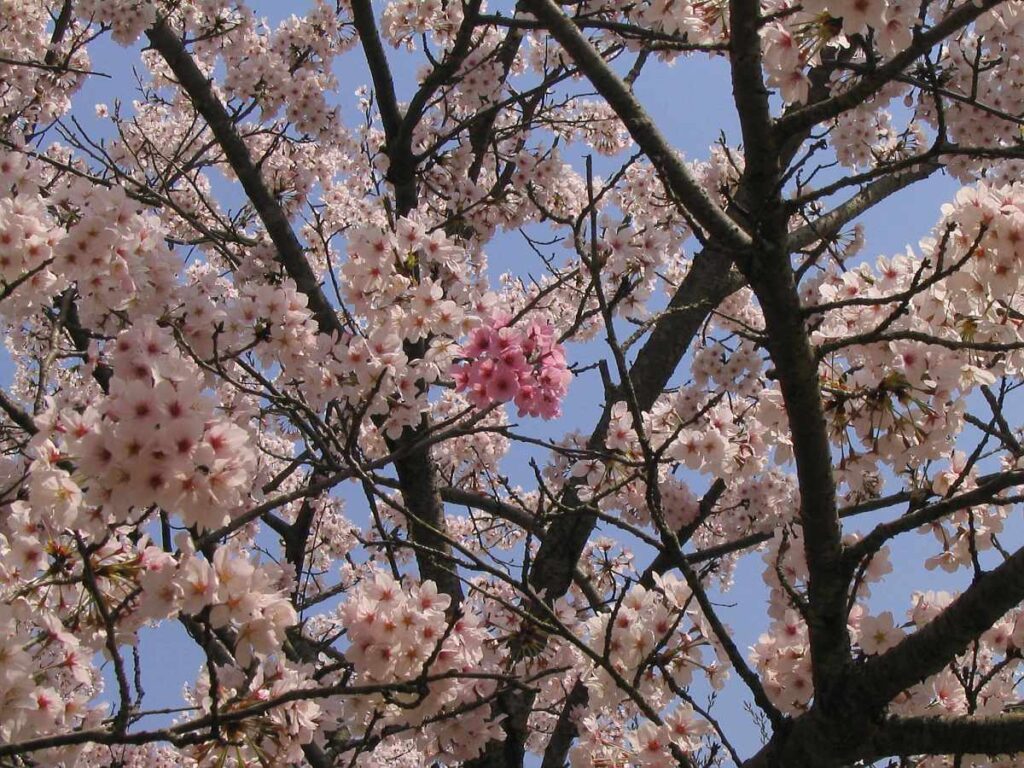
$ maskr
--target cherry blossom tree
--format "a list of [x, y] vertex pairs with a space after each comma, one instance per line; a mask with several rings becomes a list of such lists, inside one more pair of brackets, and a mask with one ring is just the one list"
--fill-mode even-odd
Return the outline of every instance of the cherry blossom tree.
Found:
[[[239, 0], [0, 0], [0, 317], [12, 369], [0, 398], [0, 764], [14, 766], [685, 766], [1024, 766], [1024, 542], [1020, 541], [1024, 446], [1015, 401], [1024, 373], [1024, 2], [1020, 0], [519, 0], [516, 5], [478, 0], [318, 0], [271, 24]], [[655, 76], [670, 98], [685, 98], [698, 59], [727, 72], [738, 131], [687, 160], [637, 98], [637, 85]], [[862, 216], [943, 173], [962, 184], [921, 241], [899, 254], [867, 253]], [[142, 684], [145, 670], [166, 662], [139, 641], [153, 627], [175, 628], [204, 658], [185, 680], [181, 707], [161, 708]], [[724, 604], [744, 568], [762, 583], [766, 599], [741, 606], [757, 641], [740, 642]], [[107, 75], [123, 95], [109, 104], [89, 104], [82, 87]], [[103, 71], [112, 44], [134, 52], [135, 73]], [[505, 275], [487, 259], [514, 254]], [[716, 120], [695, 105], [688, 120]]]

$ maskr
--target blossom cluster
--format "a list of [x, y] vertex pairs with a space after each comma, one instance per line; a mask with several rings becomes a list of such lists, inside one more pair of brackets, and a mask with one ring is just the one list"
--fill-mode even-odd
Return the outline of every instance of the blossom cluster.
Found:
[[[612, 610], [587, 620], [584, 632], [594, 650], [610, 667], [592, 664], [590, 672], [582, 677], [588, 691], [588, 709], [592, 714], [580, 720], [580, 742], [571, 752], [572, 766], [592, 765], [599, 759], [631, 759], [644, 766], [670, 766], [679, 764], [672, 748], [688, 753], [696, 750], [710, 725], [686, 705], [670, 707], [674, 690], [691, 686], [696, 672], [702, 672], [716, 690], [723, 685], [728, 672], [719, 660], [706, 658], [709, 645], [717, 654], [717, 649], [693, 602], [692, 595], [684, 582], [673, 575], [656, 576], [656, 588], [649, 589], [636, 585], [630, 588]], [[637, 707], [616, 681], [616, 676], [634, 686], [635, 695], [654, 711], [665, 711], [662, 724], [647, 720], [615, 736], [607, 721]]]
[[[91, 700], [103, 687], [101, 678], [89, 659], [96, 649], [82, 643], [78, 637], [66, 627], [56, 613], [35, 611], [28, 600], [7, 597], [0, 605], [0, 658], [3, 672], [0, 676], [0, 737], [6, 742], [17, 741], [97, 722], [103, 713], [92, 707]], [[0, 566], [0, 574], [6, 580], [11, 578], [10, 553], [4, 537], [0, 534], [0, 554], [5, 565]]]
[[224, 546], [217, 549], [211, 561], [196, 555], [185, 541], [183, 553], [177, 558], [152, 546], [141, 553], [139, 584], [142, 591], [139, 608], [141, 616], [150, 621], [176, 616], [180, 612], [194, 615], [209, 607], [211, 626], [230, 628], [235, 636], [234, 656], [244, 668], [255, 658], [265, 658], [280, 651], [287, 629], [297, 623], [297, 613], [288, 598], [289, 577], [275, 564], [255, 563], [236, 547]]
[[[415, 738], [419, 749], [427, 757], [454, 762], [474, 758], [490, 738], [499, 735], [500, 727], [490, 716], [490, 708], [479, 703], [494, 692], [498, 678], [484, 674], [495, 667], [493, 653], [486, 645], [489, 635], [477, 613], [464, 610], [460, 616], [451, 614], [449, 596], [439, 593], [433, 581], [405, 586], [383, 571], [376, 571], [353, 590], [338, 611], [338, 625], [347, 631], [346, 659], [352, 666], [356, 684], [406, 684], [406, 692], [400, 686], [386, 700], [379, 694], [350, 697], [345, 701], [345, 717], [353, 734], [379, 724], [423, 724]], [[439, 716], [464, 708], [458, 715]]]
[[[54, 38], [49, 27], [51, 17], [47, 4], [33, 0], [1, 0], [0, 5], [0, 81], [4, 86], [0, 91], [0, 116], [19, 116], [31, 121], [48, 122], [63, 114], [70, 106], [70, 96], [85, 82], [80, 73], [89, 70], [90, 58], [80, 39], [86, 31], [79, 25], [73, 24], [62, 39]], [[31, 65], [38, 61], [42, 65], [43, 54], [47, 50], [55, 60], [66, 59], [69, 68], [58, 77], [40, 77], [40, 70]], [[28, 62], [31, 66], [17, 66]]]
[[56, 429], [64, 432], [68, 454], [73, 458], [88, 487], [83, 499], [91, 506], [102, 509], [106, 519], [126, 521], [133, 510], [138, 513], [155, 504], [203, 531], [224, 525], [245, 503], [256, 458], [247, 431], [237, 424], [216, 414], [214, 401], [202, 391], [195, 365], [179, 354], [169, 331], [141, 322], [117, 337], [110, 358], [114, 374], [110, 382], [110, 396], [81, 413], [61, 413]]
[[466, 359], [452, 369], [458, 391], [466, 391], [469, 401], [481, 409], [495, 403], [514, 401], [521, 416], [528, 415], [551, 419], [560, 416], [560, 404], [568, 389], [571, 378], [563, 348], [555, 339], [555, 328], [550, 324], [534, 320], [523, 331], [509, 325], [509, 317], [499, 316], [473, 332], [469, 342], [462, 347], [461, 356]]
[[[831, 270], [809, 287], [815, 295], [807, 304], [827, 307], [811, 338], [821, 345], [852, 335], [865, 337], [865, 343], [843, 346], [824, 361], [821, 374], [832, 439], [844, 456], [839, 475], [852, 493], [861, 493], [865, 477], [879, 477], [880, 465], [919, 467], [930, 461], [953, 465], [950, 444], [962, 429], [967, 395], [981, 386], [993, 384], [1000, 375], [1020, 370], [1024, 361], [1019, 346], [1022, 338], [1020, 270], [1015, 266], [1024, 255], [1024, 186], [998, 186], [983, 183], [961, 189], [953, 202], [945, 206], [934, 235], [921, 241], [919, 249], [840, 272]], [[892, 310], [884, 299], [905, 292], [925, 277], [928, 282], [911, 298], [912, 311], [893, 319], [884, 339], [870, 340]], [[999, 532], [1005, 507], [988, 507], [978, 519], [980, 533]], [[965, 537], [954, 534], [939, 537], [958, 552], [956, 560], [961, 566], [969, 562]], [[968, 529], [965, 513], [952, 517], [953, 526]], [[995, 355], [975, 348], [977, 344], [1006, 349]], [[977, 541], [987, 548], [986, 536]]]
[[264, 765], [281, 766], [301, 763], [304, 758], [302, 747], [312, 742], [324, 724], [330, 720], [328, 709], [315, 698], [297, 698], [294, 693], [316, 687], [307, 666], [292, 664], [278, 657], [263, 661], [249, 674], [233, 665], [224, 665], [217, 669], [216, 688], [212, 685], [208, 669], [203, 671], [194, 687], [186, 691], [186, 700], [209, 717], [213, 707], [213, 697], [217, 697], [217, 712], [228, 717], [234, 712], [260, 706], [284, 696], [291, 697], [257, 716], [245, 718], [224, 725], [224, 738], [205, 741], [181, 751], [181, 757], [199, 767]]
[[[659, 679], [667, 675], [679, 686], [688, 686], [697, 670], [703, 671], [716, 689], [724, 683], [728, 671], [714, 661], [703, 658], [708, 645], [715, 649], [711, 634], [692, 603], [692, 594], [684, 581], [672, 573], [656, 577], [657, 588], [647, 589], [637, 584], [628, 590], [615, 610], [595, 616], [587, 621], [587, 634], [597, 652], [607, 656], [613, 671], [631, 681], [639, 673], [639, 690], [647, 702], [657, 709], [667, 703], [663, 698], [670, 695], [669, 690]], [[620, 703], [625, 695], [604, 667], [597, 666], [585, 681], [595, 706], [602, 707]]]
[[[768, 614], [772, 620], [767, 632], [762, 634], [750, 650], [750, 659], [760, 676], [769, 699], [785, 714], [796, 715], [807, 709], [813, 696], [808, 626], [789, 596], [805, 588], [808, 580], [808, 569], [802, 539], [787, 532], [772, 539], [762, 555], [764, 564], [763, 579], [770, 591]], [[860, 651], [869, 655], [889, 650], [901, 637], [891, 623], [885, 624], [892, 614], [883, 613], [875, 617], [866, 614], [863, 603], [858, 603], [848, 619], [849, 629], [860, 644]], [[871, 595], [870, 585], [879, 582], [893, 570], [888, 547], [883, 547], [865, 564], [858, 582], [858, 597], [864, 600]], [[855, 538], [851, 536], [847, 542], [852, 544]]]
[[569, 752], [571, 768], [589, 768], [593, 766], [641, 766], [645, 768], [674, 768], [680, 761], [676, 753], [689, 754], [699, 747], [703, 736], [711, 730], [710, 724], [699, 716], [689, 704], [681, 704], [666, 715], [659, 724], [646, 719], [634, 729], [625, 729], [620, 725], [591, 716], [582, 717], [578, 723], [579, 739]]
[[158, 10], [157, 3], [152, 0], [115, 0], [111, 3], [98, 0], [86, 0], [76, 7], [77, 13], [85, 19], [106, 23], [111, 26], [114, 40], [123, 45], [133, 43], [151, 23], [156, 20]]
[[0, 731], [6, 740], [21, 740], [63, 729], [97, 724], [108, 705], [94, 700], [103, 690], [102, 678], [91, 660], [99, 651], [109, 652], [107, 623], [113, 610], [118, 617], [117, 644], [135, 644], [139, 627], [185, 613], [193, 617], [209, 609], [210, 624], [234, 638], [231, 650], [239, 664], [248, 666], [254, 659], [265, 660], [280, 652], [285, 630], [296, 623], [297, 615], [282, 589], [288, 582], [281, 568], [254, 563], [235, 547], [220, 547], [210, 563], [193, 552], [185, 536], [179, 540], [186, 548], [177, 557], [144, 539], [136, 543], [121, 535], [89, 547], [83, 544], [82, 560], [74, 559], [69, 537], [53, 531], [21, 501], [12, 508], [14, 519], [7, 535], [0, 534], [3, 584], [20, 584], [16, 594], [6, 589], [0, 608], [0, 655], [5, 661], [0, 690]]
[[[57, 226], [46, 210], [44, 199], [37, 194], [26, 194], [0, 199], [0, 277], [6, 285], [15, 285], [24, 280], [22, 287], [14, 291], [10, 300], [4, 303], [3, 313], [10, 316], [25, 315], [37, 310], [41, 302], [55, 295], [65, 284], [50, 268], [54, 247], [64, 235], [63, 229]], [[8, 185], [23, 183], [26, 162], [13, 153], [0, 153], [0, 181]]]
[[[175, 293], [174, 280], [181, 261], [167, 247], [164, 228], [156, 216], [140, 210], [121, 187], [96, 188], [84, 179], [72, 178], [55, 182], [45, 173], [43, 164], [11, 153], [0, 153], [0, 179], [15, 193], [0, 200], [0, 275], [15, 292], [11, 302], [4, 302], [3, 314], [17, 318], [34, 311], [72, 285], [77, 290], [79, 319], [93, 327], [115, 330], [120, 324], [110, 316], [139, 317], [159, 315]], [[55, 208], [64, 210], [62, 217], [54, 214]], [[43, 186], [50, 187], [45, 198], [42, 193]]]
[[[1016, 147], [1020, 141], [1019, 126], [999, 118], [999, 113], [1019, 115], [1024, 108], [1024, 19], [1017, 1], [997, 6], [979, 18], [974, 27], [948, 45], [942, 55], [943, 76], [948, 79], [947, 87], [954, 93], [972, 94], [972, 98], [963, 101], [952, 99], [944, 113], [940, 114], [931, 100], [921, 97], [917, 106], [922, 121], [933, 128], [944, 123], [952, 141], [969, 146]], [[1024, 165], [1020, 158], [1012, 158], [1012, 151], [1005, 160], [988, 161], [966, 155], [951, 159], [949, 172], [965, 183], [983, 178], [993, 184], [1008, 184], [1020, 180]], [[1008, 66], [991, 68], [987, 62], [1004, 61]], [[984, 108], [995, 104], [996, 110]]]
[[327, 106], [323, 94], [336, 84], [328, 66], [333, 58], [353, 42], [340, 34], [337, 14], [326, 2], [317, 2], [308, 16], [288, 18], [270, 35], [252, 10], [243, 4], [226, 5], [212, 2], [195, 2], [183, 7], [165, 8], [154, 0], [83, 0], [75, 9], [82, 21], [103, 23], [111, 26], [113, 39], [123, 45], [131, 44], [162, 15], [169, 16], [192, 32], [206, 38], [196, 51], [212, 63], [217, 55], [222, 57], [228, 93], [239, 97], [256, 99], [267, 117], [273, 116], [283, 108], [300, 132], [316, 135], [326, 131], [335, 121], [334, 110]]

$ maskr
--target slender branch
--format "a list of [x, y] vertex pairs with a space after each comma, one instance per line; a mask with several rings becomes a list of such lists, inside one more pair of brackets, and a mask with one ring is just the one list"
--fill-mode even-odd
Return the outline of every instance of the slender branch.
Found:
[[956, 511], [987, 503], [999, 492], [1015, 486], [1024, 485], [1024, 471], [1018, 470], [996, 475], [982, 482], [974, 489], [920, 508], [889, 522], [879, 524], [870, 532], [855, 544], [847, 548], [843, 556], [848, 570], [856, 563], [875, 552], [887, 541], [902, 533], [909, 532], [928, 524]]
[[726, 249], [744, 249], [750, 245], [750, 237], [713, 202], [672, 148], [629, 88], [607, 64], [597, 49], [587, 40], [573, 21], [564, 14], [554, 0], [523, 0], [523, 4], [544, 24], [598, 91], [612, 107], [633, 138], [650, 160], [670, 194], [678, 200], [692, 218]]
[[775, 130], [780, 139], [806, 130], [814, 125], [835, 117], [852, 108], [864, 103], [919, 57], [952, 34], [964, 28], [980, 16], [1006, 0], [979, 0], [962, 4], [928, 30], [916, 34], [910, 46], [897, 54], [891, 59], [864, 76], [840, 94], [816, 103], [794, 110], [783, 116], [777, 121]]
[[941, 670], [957, 655], [963, 652], [971, 642], [992, 626], [998, 619], [1024, 599], [1024, 548], [1021, 548], [994, 569], [978, 576], [972, 584], [934, 619], [884, 654], [870, 658], [857, 678], [855, 696], [870, 707], [882, 707], [899, 693]]
[[790, 251], [798, 250], [820, 240], [827, 240], [835, 236], [843, 226], [895, 193], [919, 181], [926, 179], [942, 166], [937, 162], [929, 160], [909, 169], [898, 171], [874, 181], [837, 207], [819, 216], [811, 222], [789, 235], [787, 247]]
[[163, 20], [145, 32], [152, 46], [162, 56], [177, 78], [180, 86], [187, 94], [193, 106], [205, 119], [231, 167], [265, 227], [278, 252], [278, 259], [299, 290], [307, 297], [309, 307], [322, 333], [343, 335], [344, 329], [334, 309], [326, 298], [282, 207], [271, 193], [232, 119], [215, 93], [210, 82], [187, 52], [181, 39]]

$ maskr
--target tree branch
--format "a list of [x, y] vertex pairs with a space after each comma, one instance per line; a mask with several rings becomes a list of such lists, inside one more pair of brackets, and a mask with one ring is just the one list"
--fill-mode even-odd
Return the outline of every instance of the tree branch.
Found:
[[640, 148], [650, 160], [667, 190], [684, 208], [691, 217], [713, 237], [721, 249], [745, 249], [750, 243], [750, 237], [710, 198], [677, 155], [625, 83], [618, 77], [570, 18], [565, 15], [553, 0], [523, 0], [523, 4], [541, 21], [614, 110]]
[[899, 693], [941, 670], [957, 655], [963, 652], [973, 640], [987, 630], [1002, 616], [1024, 598], [1024, 548], [1021, 548], [992, 571], [982, 574], [955, 600], [931, 621], [884, 654], [869, 658], [856, 682], [856, 697], [872, 708], [882, 708]]
[[879, 524], [863, 538], [847, 549], [844, 555], [847, 569], [852, 569], [856, 563], [875, 552], [887, 541], [902, 533], [909, 532], [959, 510], [987, 503], [1000, 491], [1016, 486], [1024, 485], [1024, 470], [1018, 470], [998, 474], [984, 480], [974, 489], [920, 508], [891, 521]]
[[869, 760], [889, 756], [901, 756], [951, 754], [968, 754], [1003, 755], [1024, 752], [1024, 716], [1016, 714], [972, 717], [891, 717], [884, 720], [866, 746], [862, 757]]
[[979, 0], [963, 3], [930, 29], [916, 34], [910, 46], [865, 76], [841, 93], [819, 102], [792, 111], [778, 119], [774, 130], [779, 140], [808, 129], [863, 103], [877, 92], [919, 57], [950, 35], [964, 28], [977, 18], [1006, 0]]
[[231, 167], [265, 227], [278, 252], [278, 259], [298, 288], [304, 295], [322, 333], [342, 335], [343, 328], [334, 309], [327, 300], [283, 209], [270, 192], [235, 125], [208, 80], [186, 50], [180, 37], [162, 20], [145, 32], [153, 48], [163, 57], [196, 110], [206, 121]]
[[789, 235], [787, 247], [790, 251], [796, 251], [820, 240], [826, 240], [836, 235], [842, 227], [893, 194], [919, 181], [926, 179], [942, 167], [940, 163], [932, 160], [914, 167], [885, 176], [869, 184], [847, 200]]

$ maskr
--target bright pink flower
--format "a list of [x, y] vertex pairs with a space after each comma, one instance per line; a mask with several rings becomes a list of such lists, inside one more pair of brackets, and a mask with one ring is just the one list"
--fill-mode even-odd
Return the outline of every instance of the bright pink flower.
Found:
[[523, 332], [507, 325], [509, 317], [497, 316], [491, 319], [491, 325], [476, 329], [462, 351], [466, 361], [451, 368], [457, 390], [467, 392], [468, 399], [477, 407], [514, 400], [520, 416], [528, 415], [551, 419], [560, 416], [560, 400], [565, 396], [571, 378], [564, 352], [554, 339], [554, 327], [547, 323], [533, 322]]

